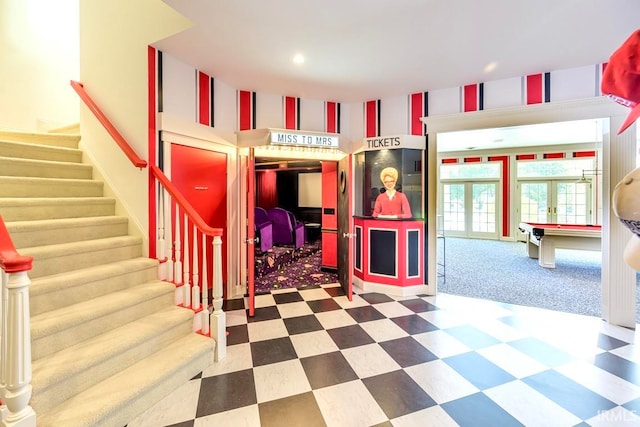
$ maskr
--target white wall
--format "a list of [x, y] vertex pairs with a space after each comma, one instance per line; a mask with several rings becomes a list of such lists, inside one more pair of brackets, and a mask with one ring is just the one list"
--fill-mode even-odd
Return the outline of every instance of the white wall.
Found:
[[0, 100], [0, 127], [30, 131], [44, 131], [54, 128], [79, 123], [79, 99], [71, 87], [70, 81], [79, 79], [79, 0], [0, 0]]

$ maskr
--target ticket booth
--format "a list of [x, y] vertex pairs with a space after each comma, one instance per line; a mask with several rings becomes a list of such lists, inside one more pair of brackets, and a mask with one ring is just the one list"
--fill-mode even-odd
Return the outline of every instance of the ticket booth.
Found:
[[399, 296], [426, 293], [426, 280], [424, 244], [425, 238], [423, 195], [423, 162], [426, 137], [407, 135], [365, 138], [363, 151], [354, 155], [354, 193], [353, 280], [354, 285], [366, 291], [377, 292]]

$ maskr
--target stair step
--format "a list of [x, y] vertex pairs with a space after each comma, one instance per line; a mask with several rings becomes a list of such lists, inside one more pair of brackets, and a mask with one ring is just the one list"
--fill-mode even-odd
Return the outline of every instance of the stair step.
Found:
[[31, 316], [35, 316], [48, 311], [58, 309], [132, 287], [138, 284], [154, 280], [158, 275], [158, 261], [144, 257], [140, 257], [113, 263], [106, 264], [33, 279], [29, 288]]
[[118, 216], [100, 216], [98, 217], [76, 218], [9, 222], [5, 224], [12, 237], [14, 245], [18, 250], [24, 247], [31, 247], [43, 245], [48, 245], [127, 235], [128, 231], [128, 221], [126, 217]]
[[4, 176], [16, 176], [29, 177], [52, 178], [77, 179], [91, 179], [93, 170], [92, 166], [87, 164], [42, 160], [23, 159], [7, 157], [0, 157], [0, 173]]
[[94, 240], [25, 248], [21, 248], [20, 254], [24, 256], [30, 256], [34, 258], [33, 267], [29, 274], [31, 278], [41, 277], [98, 265], [142, 256], [142, 238], [128, 235]]
[[103, 183], [98, 181], [79, 179], [64, 179], [44, 178], [22, 177], [6, 177], [0, 176], [0, 197], [97, 197], [103, 195]]
[[190, 334], [164, 348], [160, 351], [59, 405], [50, 412], [38, 417], [38, 427], [56, 427], [63, 426], [86, 427], [112, 427], [125, 425], [142, 412], [143, 408], [148, 408], [204, 370], [212, 363], [212, 356], [215, 343], [212, 339], [196, 334]]
[[38, 160], [45, 160], [75, 163], [81, 163], [82, 159], [82, 151], [76, 148], [71, 148], [28, 144], [15, 141], [8, 141], [0, 139], [0, 151], [3, 157], [20, 158]]
[[193, 332], [193, 311], [177, 307], [168, 307], [167, 309], [157, 312], [136, 321], [67, 348], [53, 355], [33, 362], [33, 376], [32, 385], [34, 390], [31, 403], [36, 412], [48, 411], [74, 395], [85, 390], [93, 382], [100, 382], [121, 371], [123, 367], [131, 366], [158, 351], [175, 340]]
[[77, 148], [80, 140], [80, 135], [74, 134], [46, 133], [39, 133], [19, 131], [9, 130], [0, 130], [0, 141], [12, 141], [29, 143], [27, 145], [39, 145], [72, 148]]
[[175, 289], [174, 285], [159, 280], [155, 280], [120, 291], [111, 293], [107, 295], [59, 309], [46, 312], [31, 318], [32, 358], [36, 360], [48, 356], [65, 348], [72, 343], [79, 343], [98, 335], [173, 305]]
[[111, 215], [115, 215], [115, 199], [106, 197], [86, 197], [82, 198], [68, 197], [52, 198], [48, 197], [32, 198], [0, 198], [0, 214], [5, 222], [37, 220], [68, 218], [90, 217]]

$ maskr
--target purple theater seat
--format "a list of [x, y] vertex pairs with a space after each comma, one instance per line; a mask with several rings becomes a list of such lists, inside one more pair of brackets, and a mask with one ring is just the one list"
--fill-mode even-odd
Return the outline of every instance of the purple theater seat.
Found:
[[273, 224], [273, 243], [283, 245], [292, 245], [296, 248], [302, 247], [304, 245], [305, 235], [305, 228], [303, 223], [297, 221], [292, 213], [282, 208], [276, 207], [268, 210], [268, 216]]
[[269, 219], [266, 210], [260, 207], [256, 207], [254, 213], [255, 234], [259, 241], [259, 248], [261, 253], [268, 251], [273, 245], [273, 224]]

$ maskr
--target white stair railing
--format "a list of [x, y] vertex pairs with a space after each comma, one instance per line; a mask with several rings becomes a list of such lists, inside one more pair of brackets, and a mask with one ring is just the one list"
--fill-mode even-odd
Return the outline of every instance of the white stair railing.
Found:
[[[193, 309], [200, 327], [199, 332], [210, 337], [216, 341], [214, 360], [218, 361], [226, 357], [226, 316], [223, 310], [222, 249], [222, 229], [209, 227], [197, 213], [180, 192], [179, 193], [161, 170], [153, 165], [149, 165], [161, 189], [162, 196], [159, 196], [158, 209], [163, 210], [157, 214], [158, 222], [158, 245], [166, 246], [166, 242], [160, 240], [165, 234], [172, 235], [174, 245], [169, 245], [170, 253], [166, 255], [165, 270], [172, 268], [174, 283], [179, 291], [176, 294], [180, 305]], [[208, 280], [210, 276], [214, 279], [211, 285], [212, 303], [212, 312], [209, 311], [209, 285]], [[207, 251], [207, 239], [212, 239], [212, 251]], [[169, 219], [170, 224], [165, 223], [162, 219]], [[169, 273], [165, 271], [165, 276], [169, 278]], [[170, 212], [176, 212], [174, 217]]]
[[31, 380], [32, 374], [29, 293], [30, 280], [27, 273], [32, 269], [33, 258], [21, 256], [17, 253], [3, 221], [0, 216], [0, 279], [1, 283], [0, 324], [0, 399], [2, 403], [0, 407], [0, 421], [3, 426], [28, 427], [36, 427], [36, 414], [29, 404], [32, 392]]

